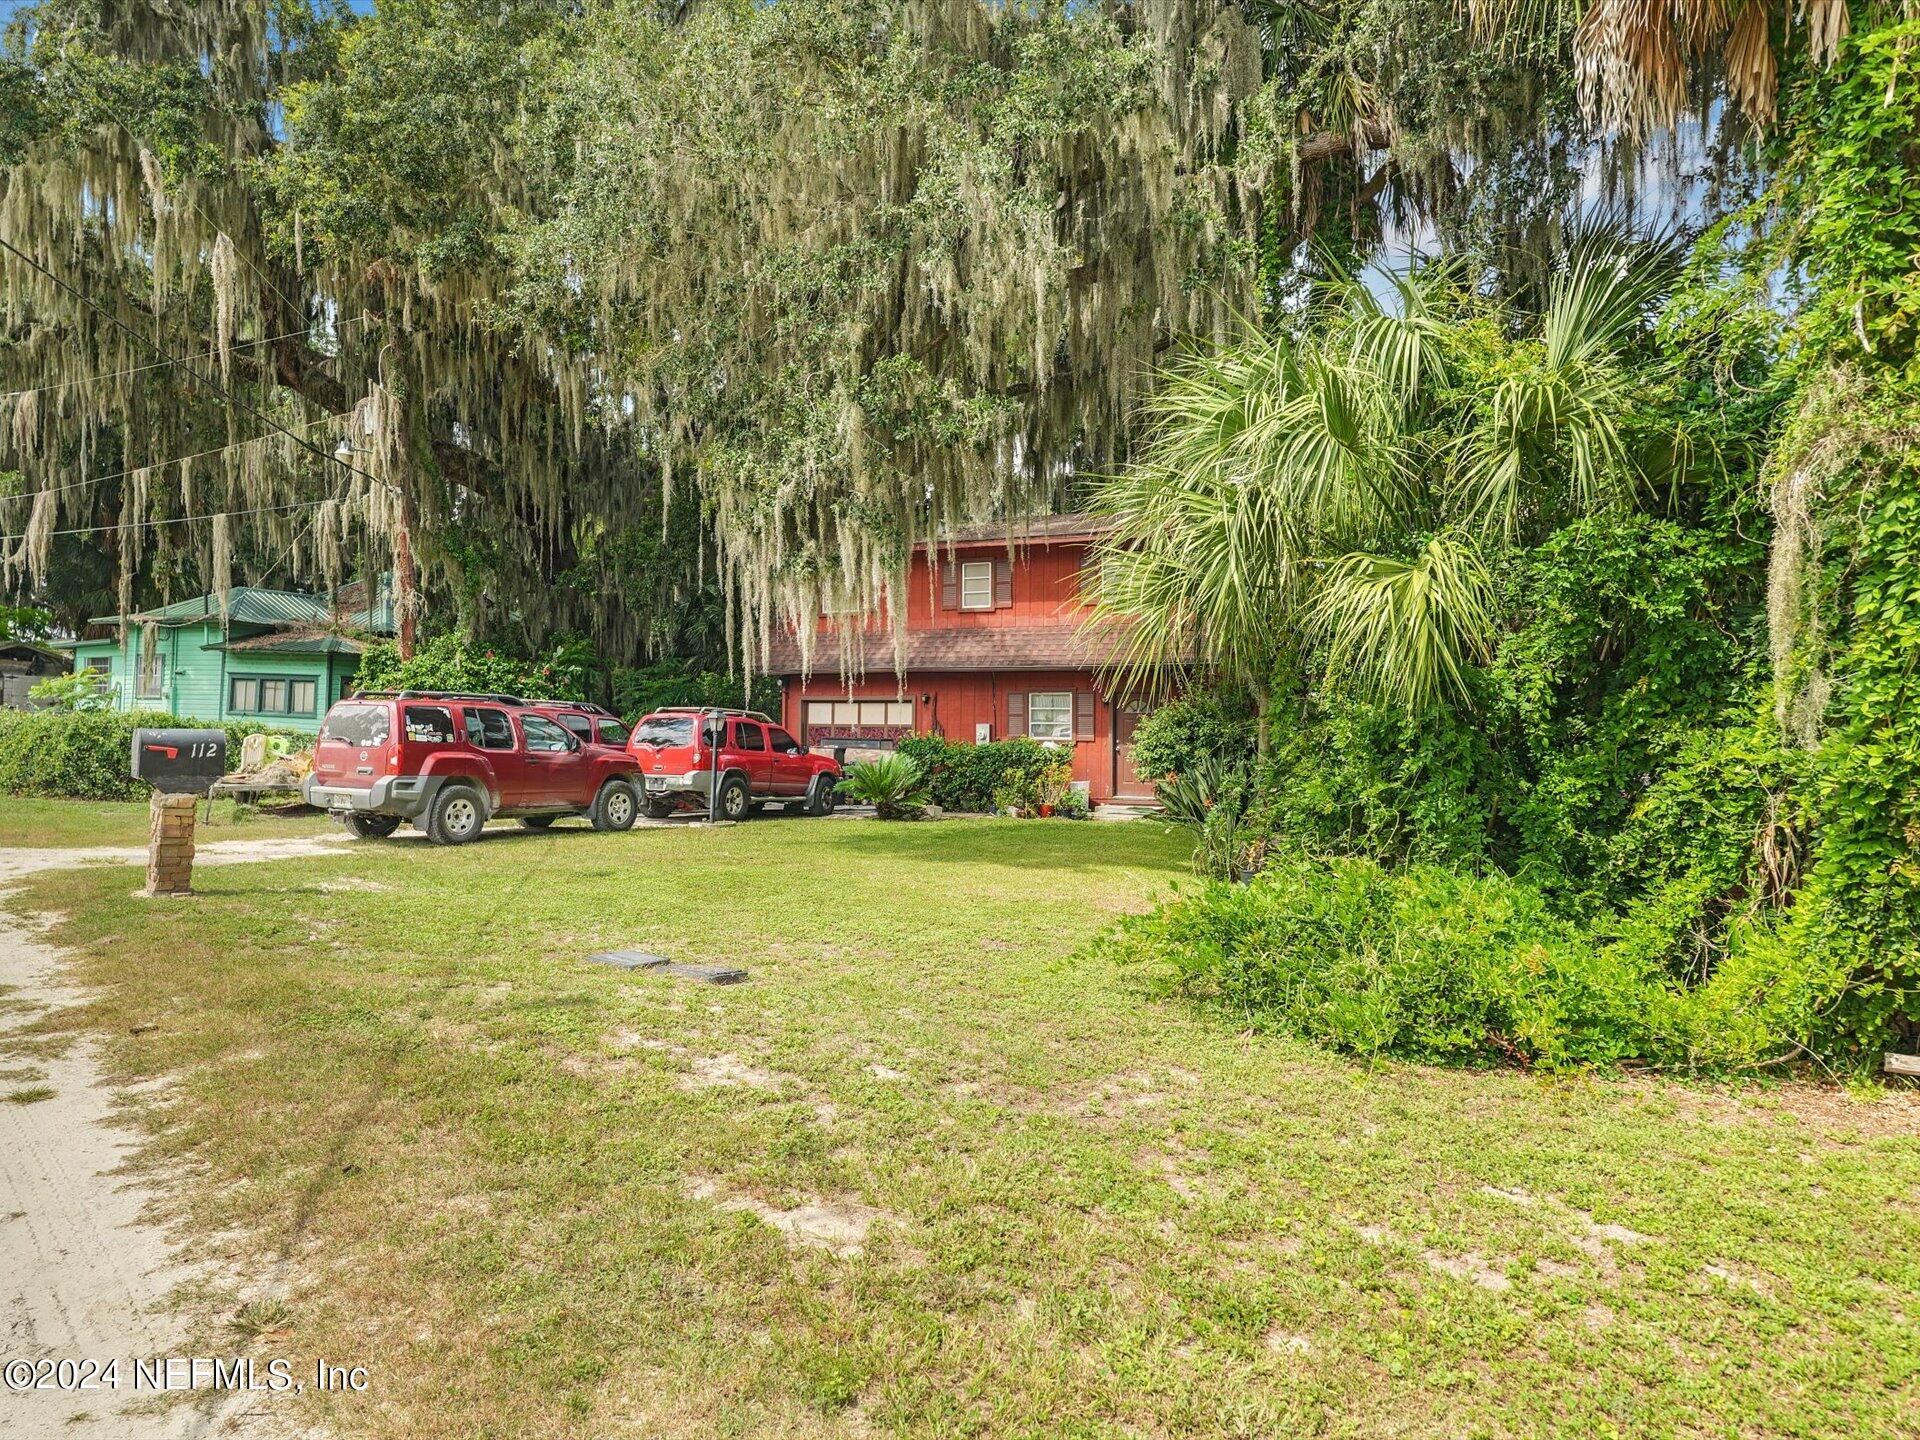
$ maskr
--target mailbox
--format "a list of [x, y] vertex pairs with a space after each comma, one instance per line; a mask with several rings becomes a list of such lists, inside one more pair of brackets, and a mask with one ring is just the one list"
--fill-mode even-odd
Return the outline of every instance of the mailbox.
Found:
[[224, 729], [147, 729], [135, 729], [132, 742], [131, 772], [133, 777], [150, 783], [158, 793], [203, 795], [225, 775], [227, 739]]

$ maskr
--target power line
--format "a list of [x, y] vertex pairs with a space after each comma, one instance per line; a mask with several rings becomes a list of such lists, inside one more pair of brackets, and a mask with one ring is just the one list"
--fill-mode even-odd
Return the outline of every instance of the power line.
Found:
[[[48, 538], [117, 532], [123, 529], [141, 529], [220, 518], [231, 518], [270, 513], [283, 513], [304, 508], [315, 508], [333, 502], [329, 499], [291, 502], [275, 506], [264, 506], [234, 511], [223, 511], [149, 519], [90, 527], [71, 528], [49, 532]], [[0, 535], [0, 544], [18, 543], [26, 539], [26, 534]]]
[[[244, 446], [256, 444], [269, 437], [257, 436], [252, 438], [194, 453], [102, 475], [91, 476], [83, 480], [49, 489], [41, 489], [10, 496], [0, 496], [0, 502], [32, 500], [47, 494], [61, 494], [133, 475], [139, 471], [161, 469]], [[354, 412], [324, 415], [301, 423], [306, 427], [348, 419]]]
[[[0, 393], [0, 400], [11, 399], [30, 394], [49, 392], [104, 380], [142, 373], [154, 369], [165, 368], [178, 362], [168, 359], [141, 366], [106, 372], [41, 386], [29, 387]], [[310, 325], [303, 329], [274, 336], [234, 343], [229, 349], [236, 350], [250, 348], [308, 335], [314, 327]], [[336, 324], [336, 329], [370, 320], [371, 315], [364, 314]], [[196, 352], [194, 359], [208, 359], [217, 358], [219, 351]]]
[[167, 359], [235, 406], [246, 411], [324, 460], [329, 461], [374, 484], [385, 484], [375, 477], [333, 454], [320, 449], [293, 432], [262, 410], [241, 398], [219, 382], [166, 352], [160, 345], [101, 307], [78, 289], [1, 236], [0, 246], [117, 328], [132, 336], [155, 353]]

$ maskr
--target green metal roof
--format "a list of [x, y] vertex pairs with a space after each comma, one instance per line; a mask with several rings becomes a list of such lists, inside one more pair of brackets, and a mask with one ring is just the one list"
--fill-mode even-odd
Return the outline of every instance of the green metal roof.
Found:
[[357, 656], [363, 652], [364, 643], [340, 634], [313, 635], [296, 634], [283, 637], [265, 635], [242, 641], [210, 644], [201, 648], [209, 650], [224, 650], [237, 655], [267, 654], [338, 655]]
[[[394, 628], [391, 598], [383, 593], [370, 610], [359, 607], [335, 617], [325, 597], [295, 591], [243, 586], [229, 590], [226, 614], [230, 623], [261, 626], [326, 625], [336, 621], [389, 634]], [[204, 621], [218, 624], [223, 613], [217, 595], [207, 594], [127, 617], [134, 622], [180, 625]], [[94, 616], [89, 623], [117, 623], [121, 616]]]

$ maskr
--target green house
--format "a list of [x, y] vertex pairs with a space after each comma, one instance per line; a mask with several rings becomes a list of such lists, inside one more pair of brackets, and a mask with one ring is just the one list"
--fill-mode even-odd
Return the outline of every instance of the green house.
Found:
[[201, 596], [128, 617], [98, 617], [92, 624], [115, 626], [116, 636], [70, 642], [76, 671], [95, 673], [120, 710], [159, 710], [206, 723], [239, 720], [259, 721], [279, 728], [316, 732], [328, 706], [351, 689], [364, 645], [393, 631], [392, 600], [384, 587], [370, 598], [364, 585], [344, 586], [331, 607], [325, 597], [283, 590], [239, 586], [229, 591], [224, 609], [216, 595]]

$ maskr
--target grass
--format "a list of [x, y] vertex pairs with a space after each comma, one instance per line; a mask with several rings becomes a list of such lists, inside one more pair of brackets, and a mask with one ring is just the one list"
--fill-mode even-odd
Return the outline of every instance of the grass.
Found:
[[[63, 848], [144, 844], [148, 837], [150, 817], [149, 802], [84, 802], [0, 795], [0, 847]], [[329, 832], [331, 821], [315, 812], [280, 817], [244, 808], [228, 799], [214, 803], [212, 821], [197, 825], [197, 838], [203, 843], [227, 839], [249, 839]]]
[[35, 1085], [12, 1090], [4, 1097], [7, 1102], [15, 1104], [29, 1104], [53, 1098], [57, 1093], [52, 1087], [44, 1085]]
[[[1143, 906], [1185, 869], [1176, 841], [1151, 824], [760, 822], [729, 828], [493, 835], [469, 849], [370, 843], [336, 857], [202, 871], [198, 899], [160, 905], [130, 900], [124, 874], [43, 876], [20, 903], [68, 912], [56, 935], [98, 997], [61, 1023], [97, 1031], [119, 1079], [173, 1076], [176, 1101], [152, 1110], [145, 1162], [188, 1176], [177, 1218], [203, 1236], [248, 1232], [247, 1271], [295, 1276], [275, 1354], [370, 1366], [368, 1394], [302, 1397], [341, 1436], [1621, 1436], [1912, 1434], [1920, 1359], [1920, 1146], [1906, 1105], [1786, 1086], [1743, 1091], [1349, 1062], [1302, 1046], [1238, 1036], [1076, 953], [1115, 914]], [[751, 982], [719, 990], [587, 965], [584, 954], [615, 945], [747, 966]]]

